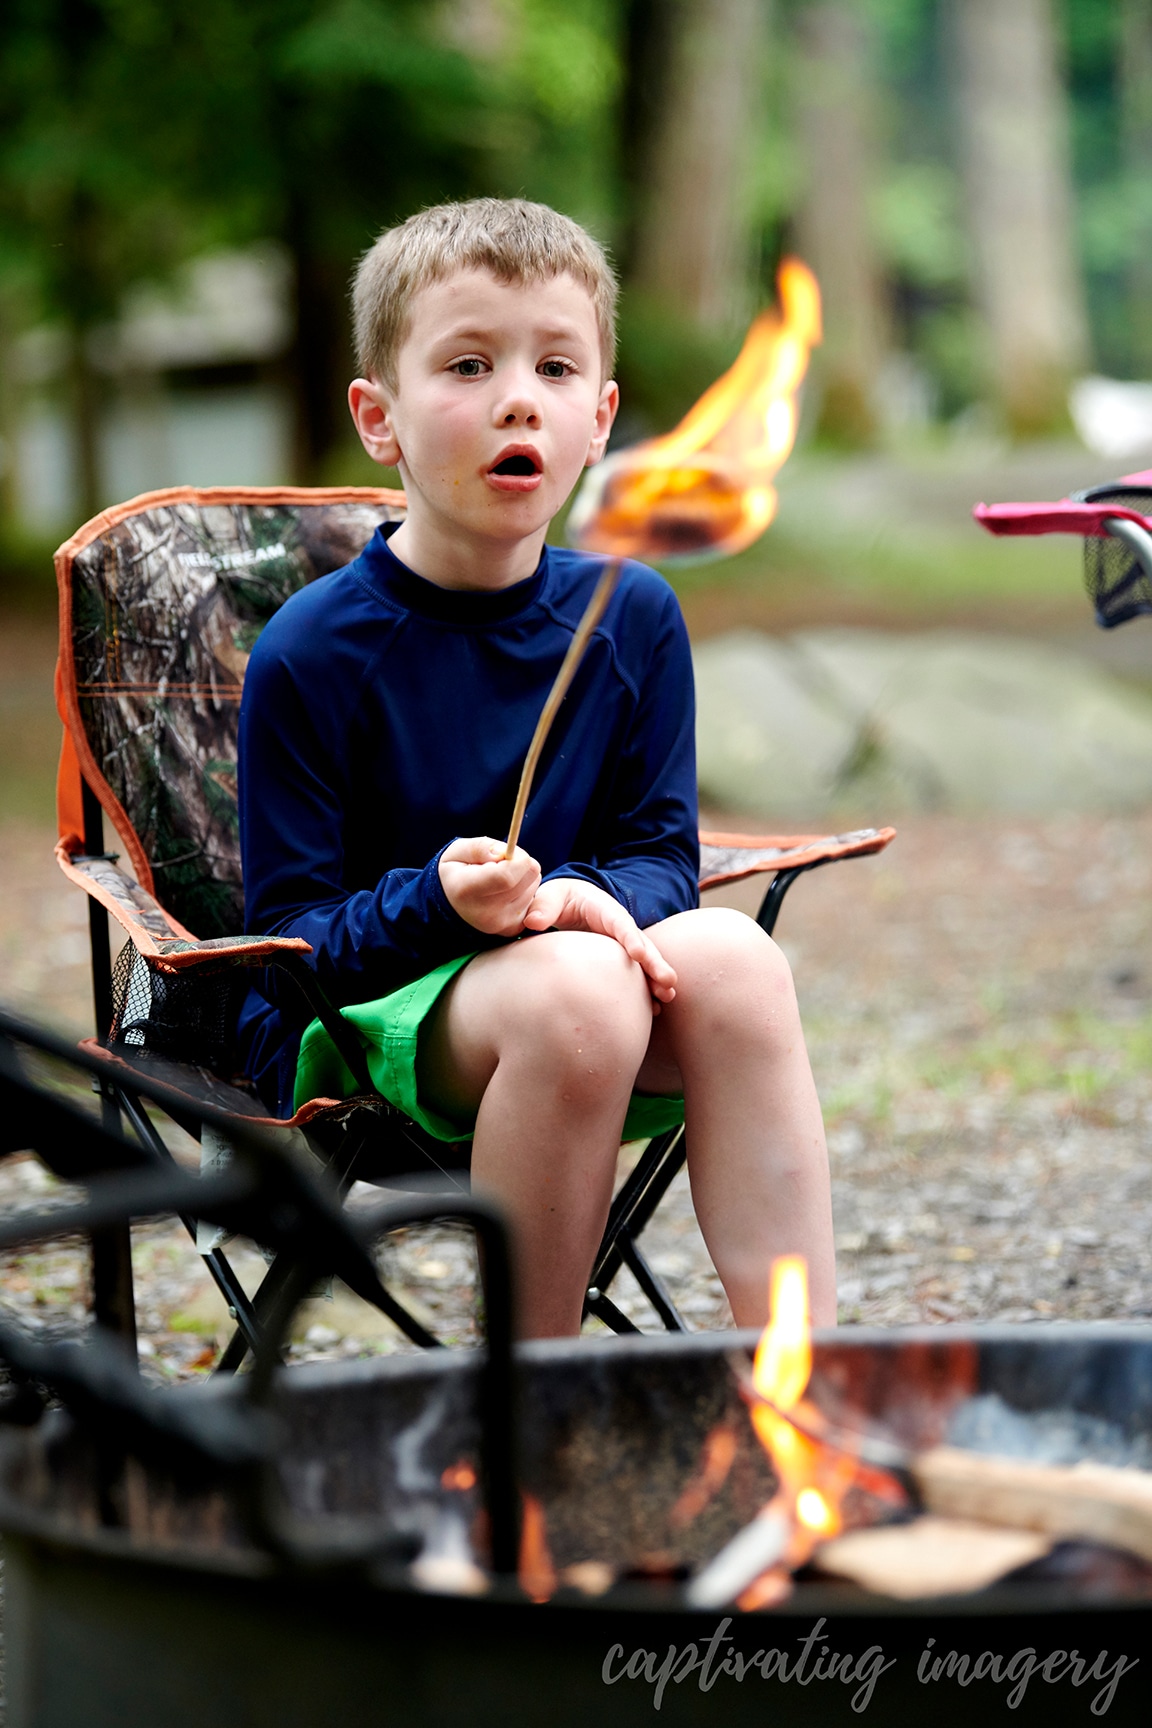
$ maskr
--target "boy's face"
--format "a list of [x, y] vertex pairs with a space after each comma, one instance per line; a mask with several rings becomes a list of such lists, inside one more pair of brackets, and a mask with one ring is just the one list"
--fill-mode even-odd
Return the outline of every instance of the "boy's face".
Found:
[[615, 383], [602, 381], [598, 328], [591, 297], [567, 274], [539, 283], [502, 283], [486, 272], [469, 270], [420, 290], [409, 305], [409, 328], [398, 355], [395, 390], [374, 381], [356, 381], [350, 392], [353, 414], [366, 448], [377, 461], [400, 468], [409, 501], [409, 526], [461, 544], [538, 542], [585, 467], [602, 457], [619, 398]]

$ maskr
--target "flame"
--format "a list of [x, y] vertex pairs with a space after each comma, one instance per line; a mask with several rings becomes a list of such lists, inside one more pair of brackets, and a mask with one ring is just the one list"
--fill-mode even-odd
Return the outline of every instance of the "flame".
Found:
[[792, 1519], [793, 1533], [782, 1564], [791, 1571], [806, 1561], [817, 1544], [837, 1534], [843, 1526], [839, 1507], [845, 1491], [860, 1475], [854, 1460], [799, 1431], [787, 1418], [789, 1412], [804, 1413], [806, 1426], [819, 1426], [820, 1416], [802, 1403], [811, 1374], [812, 1360], [806, 1263], [802, 1256], [785, 1256], [775, 1260], [771, 1276], [769, 1321], [760, 1339], [753, 1365], [753, 1386], [767, 1403], [752, 1403], [751, 1418], [757, 1435], [772, 1459], [779, 1485], [774, 1501]]
[[793, 448], [797, 425], [797, 393], [807, 368], [810, 349], [821, 340], [820, 292], [815, 277], [799, 259], [784, 259], [776, 280], [781, 312], [768, 308], [754, 320], [734, 365], [707, 390], [674, 430], [613, 455], [591, 473], [575, 503], [568, 526], [573, 543], [587, 550], [672, 563], [731, 555], [746, 548], [769, 526], [778, 508], [773, 479]]
[[462, 1459], [444, 1469], [440, 1479], [441, 1486], [446, 1490], [464, 1492], [473, 1489], [477, 1483], [477, 1474], [473, 1466], [466, 1459]]
[[692, 1522], [707, 1505], [724, 1484], [737, 1454], [738, 1440], [734, 1429], [725, 1422], [714, 1426], [705, 1439], [700, 1466], [670, 1511], [670, 1521], [673, 1527], [682, 1527]]

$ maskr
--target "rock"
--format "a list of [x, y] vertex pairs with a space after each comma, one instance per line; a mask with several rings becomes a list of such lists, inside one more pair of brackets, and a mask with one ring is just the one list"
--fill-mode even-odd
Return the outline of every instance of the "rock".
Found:
[[865, 811], [876, 820], [912, 810], [1033, 814], [1067, 811], [1124, 812], [1152, 802], [1152, 699], [1075, 656], [1027, 639], [946, 631], [912, 635], [834, 628], [781, 639], [743, 630], [704, 642], [696, 649], [699, 772], [702, 798], [723, 808], [804, 820]]
[[858, 730], [855, 714], [842, 705], [794, 643], [752, 631], [737, 631], [700, 645], [695, 652], [698, 770], [702, 795], [719, 806], [736, 810], [786, 809], [799, 814], [823, 808], [831, 799], [844, 763], [850, 759]]

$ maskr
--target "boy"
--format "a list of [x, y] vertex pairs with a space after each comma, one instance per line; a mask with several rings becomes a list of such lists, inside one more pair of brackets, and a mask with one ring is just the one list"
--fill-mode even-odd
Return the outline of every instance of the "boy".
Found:
[[[385, 525], [351, 565], [295, 594], [263, 631], [247, 672], [241, 717], [240, 780], [247, 928], [307, 938], [322, 985], [360, 1027], [376, 1084], [425, 1126], [449, 1140], [473, 1134], [472, 1180], [500, 1200], [515, 1229], [523, 1335], [576, 1334], [588, 1272], [605, 1221], [621, 1137], [667, 1126], [685, 1110], [694, 1207], [738, 1326], [763, 1324], [771, 1259], [792, 1250], [808, 1257], [813, 1320], [834, 1323], [835, 1290], [829, 1185], [822, 1123], [786, 961], [751, 919], [724, 909], [699, 910], [690, 656], [675, 596], [655, 571], [628, 563], [548, 741], [515, 857], [500, 859], [521, 763], [543, 702], [603, 561], [544, 544], [546, 529], [585, 468], [602, 458], [616, 410], [613, 275], [599, 246], [572, 221], [539, 204], [486, 199], [427, 210], [382, 235], [360, 265], [353, 294], [361, 375], [349, 388], [350, 410], [368, 455], [401, 471], [409, 508], [400, 526]], [[282, 1111], [348, 1083], [317, 1023], [303, 1035], [292, 1004], [252, 993], [240, 1026], [250, 1074]]]

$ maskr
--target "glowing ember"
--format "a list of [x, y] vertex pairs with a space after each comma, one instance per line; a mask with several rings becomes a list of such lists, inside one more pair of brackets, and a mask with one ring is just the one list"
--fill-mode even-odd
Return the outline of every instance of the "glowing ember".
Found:
[[542, 1505], [536, 1497], [524, 1490], [522, 1494], [522, 1529], [518, 1571], [520, 1585], [532, 1601], [539, 1603], [547, 1601], [557, 1588], [557, 1577], [547, 1537], [545, 1517]]
[[771, 482], [793, 448], [797, 424], [796, 395], [807, 368], [810, 349], [821, 340], [820, 295], [816, 279], [801, 261], [784, 259], [776, 279], [781, 311], [765, 310], [752, 324], [736, 362], [706, 392], [673, 431], [615, 454], [591, 472], [568, 521], [573, 543], [587, 550], [670, 563], [731, 555], [749, 546], [768, 526], [776, 514], [777, 495]]
[[441, 1486], [447, 1490], [464, 1492], [473, 1489], [477, 1483], [477, 1473], [468, 1461], [462, 1459], [444, 1469], [440, 1478]]

